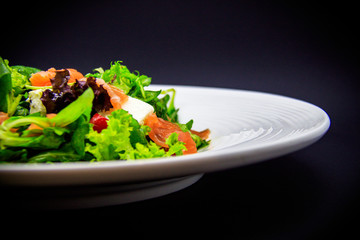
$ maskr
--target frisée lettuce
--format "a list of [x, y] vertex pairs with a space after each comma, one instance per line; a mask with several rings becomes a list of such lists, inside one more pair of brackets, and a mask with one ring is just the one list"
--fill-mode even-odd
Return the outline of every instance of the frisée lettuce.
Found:
[[146, 126], [142, 126], [127, 112], [121, 109], [115, 111], [109, 116], [108, 127], [99, 133], [91, 128], [88, 136], [89, 142], [86, 146], [86, 151], [92, 154], [96, 160], [123, 159], [130, 159], [149, 158], [169, 156], [174, 155], [182, 155], [182, 152], [185, 148], [184, 143], [177, 140], [176, 132], [168, 138], [169, 149], [167, 152], [153, 142], [149, 142], [145, 139], [150, 129]]

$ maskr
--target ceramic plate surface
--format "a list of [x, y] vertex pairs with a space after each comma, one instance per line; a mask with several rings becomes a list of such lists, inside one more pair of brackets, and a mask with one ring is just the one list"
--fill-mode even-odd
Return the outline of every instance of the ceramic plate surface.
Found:
[[204, 173], [237, 167], [280, 156], [303, 148], [313, 143], [323, 136], [331, 124], [328, 115], [318, 107], [306, 102], [282, 96], [251, 91], [235, 90], [216, 88], [181, 86], [155, 85], [151, 89], [161, 89], [176, 88], [176, 107], [180, 108], [180, 121], [184, 123], [192, 119], [194, 120], [193, 130], [202, 130], [208, 127], [211, 131], [211, 143], [208, 149], [196, 154], [169, 158], [128, 161], [109, 161], [94, 163], [79, 162], [75, 163], [43, 164], [18, 164], [0, 165], [0, 182], [2, 186], [32, 187], [67, 186], [80, 186], [106, 184], [124, 185], [138, 182], [155, 181], [179, 178], [186, 176], [198, 176]]

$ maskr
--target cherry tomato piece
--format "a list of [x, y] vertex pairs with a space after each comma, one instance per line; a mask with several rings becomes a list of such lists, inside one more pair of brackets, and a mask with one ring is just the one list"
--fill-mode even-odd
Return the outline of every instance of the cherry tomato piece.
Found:
[[97, 113], [91, 118], [90, 123], [94, 124], [93, 125], [93, 130], [97, 131], [99, 133], [104, 129], [106, 129], [108, 125], [107, 124], [108, 119], [105, 117]]

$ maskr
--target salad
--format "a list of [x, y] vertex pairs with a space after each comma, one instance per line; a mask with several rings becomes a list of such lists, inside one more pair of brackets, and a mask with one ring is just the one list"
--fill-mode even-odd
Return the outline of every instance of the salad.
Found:
[[154, 91], [145, 89], [151, 82], [151, 78], [136, 71], [132, 72], [120, 61], [111, 62], [109, 69], [97, 68], [85, 75], [72, 68], [42, 70], [26, 66], [10, 66], [8, 60], [0, 58], [0, 163], [42, 163], [84, 161], [129, 160], [175, 156], [195, 153], [209, 145], [209, 138], [210, 130], [196, 131], [192, 129], [193, 119], [186, 123], [180, 123], [178, 117], [179, 109], [174, 106], [175, 90], [169, 89]]

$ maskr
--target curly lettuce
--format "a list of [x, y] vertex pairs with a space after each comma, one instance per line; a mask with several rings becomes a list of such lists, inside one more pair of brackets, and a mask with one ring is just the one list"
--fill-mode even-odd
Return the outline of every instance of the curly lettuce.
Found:
[[174, 133], [168, 137], [166, 144], [170, 145], [168, 151], [166, 151], [153, 142], [146, 139], [146, 137], [149, 131], [149, 127], [140, 125], [127, 111], [120, 109], [115, 111], [109, 116], [108, 127], [100, 132], [91, 129], [87, 137], [90, 142], [86, 145], [85, 151], [93, 155], [95, 161], [114, 160], [130, 160], [147, 158], [164, 157], [175, 155], [183, 155], [183, 150], [187, 150], [183, 142], [178, 141], [178, 134]]

